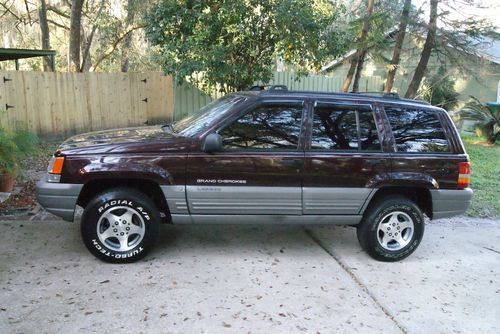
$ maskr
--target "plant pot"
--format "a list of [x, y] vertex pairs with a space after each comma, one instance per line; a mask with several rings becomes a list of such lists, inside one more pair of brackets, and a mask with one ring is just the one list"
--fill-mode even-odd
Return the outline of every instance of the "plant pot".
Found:
[[15, 179], [12, 175], [6, 172], [0, 172], [0, 192], [12, 192], [13, 188], [14, 190]]

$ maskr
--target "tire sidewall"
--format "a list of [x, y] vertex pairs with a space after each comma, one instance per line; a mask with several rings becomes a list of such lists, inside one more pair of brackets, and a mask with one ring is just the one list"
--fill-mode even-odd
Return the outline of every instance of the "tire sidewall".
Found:
[[[107, 262], [119, 263], [128, 262], [133, 262], [145, 256], [155, 241], [158, 233], [158, 227], [159, 215], [156, 209], [146, 200], [144, 195], [127, 189], [128, 190], [115, 190], [107, 192], [97, 196], [87, 206], [82, 216], [82, 220], [81, 231], [84, 243], [91, 253], [97, 257]], [[106, 245], [102, 243], [97, 234], [97, 224], [102, 215], [108, 210], [114, 207], [125, 207], [123, 206], [132, 208], [140, 214], [145, 225], [145, 233], [143, 238], [135, 247], [130, 250], [122, 252], [110, 249]]]
[[[378, 259], [389, 261], [396, 261], [406, 257], [413, 253], [420, 243], [424, 232], [424, 219], [420, 210], [412, 202], [406, 201], [397, 201], [395, 200], [387, 202], [375, 211], [371, 219], [370, 217], [369, 231], [366, 242], [369, 253]], [[410, 243], [400, 250], [391, 251], [386, 249], [381, 246], [378, 240], [378, 227], [383, 217], [395, 211], [400, 211], [409, 215], [412, 220], [414, 227], [414, 231]]]

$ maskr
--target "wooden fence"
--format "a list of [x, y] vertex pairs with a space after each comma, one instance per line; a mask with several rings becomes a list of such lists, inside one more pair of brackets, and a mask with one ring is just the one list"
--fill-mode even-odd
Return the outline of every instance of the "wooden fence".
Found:
[[32, 131], [42, 136], [63, 136], [69, 134], [111, 128], [133, 126], [171, 121], [173, 117], [173, 82], [171, 78], [158, 73], [64, 73], [42, 72], [22, 72], [0, 72], [0, 126], [10, 128], [19, 123], [25, 124]]
[[[64, 73], [42, 72], [0, 72], [0, 127], [12, 127], [17, 123], [23, 123], [32, 131], [44, 137], [63, 137], [71, 134], [103, 129], [162, 123], [181, 119], [194, 113], [214, 99], [224, 95], [216, 91], [206, 94], [189, 83], [175, 84], [171, 77], [156, 72], [148, 73]], [[298, 79], [293, 72], [275, 72], [270, 84], [284, 84], [293, 90], [302, 90], [332, 92], [339, 92], [344, 78], [312, 75]], [[384, 80], [379, 77], [361, 78], [360, 91], [381, 91]]]

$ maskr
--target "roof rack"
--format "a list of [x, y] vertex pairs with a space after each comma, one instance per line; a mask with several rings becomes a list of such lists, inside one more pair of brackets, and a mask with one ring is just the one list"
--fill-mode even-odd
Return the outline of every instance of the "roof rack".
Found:
[[259, 91], [264, 93], [273, 92], [293, 92], [298, 93], [327, 95], [332, 94], [332, 95], [350, 97], [355, 96], [353, 95], [365, 96], [382, 99], [392, 100], [396, 100], [404, 102], [409, 102], [413, 103], [426, 105], [430, 105], [430, 103], [426, 101], [403, 98], [396, 92], [348, 92], [344, 93], [340, 92], [328, 92], [306, 91], [290, 91], [286, 85], [255, 85], [249, 88], [250, 91]]
[[249, 88], [250, 91], [261, 91], [265, 90], [270, 91], [288, 91], [288, 87], [285, 85], [255, 85]]
[[400, 97], [398, 93], [396, 92], [355, 92], [351, 91], [350, 94], [354, 94], [371, 95], [381, 95], [381, 97], [385, 98], [400, 99]]

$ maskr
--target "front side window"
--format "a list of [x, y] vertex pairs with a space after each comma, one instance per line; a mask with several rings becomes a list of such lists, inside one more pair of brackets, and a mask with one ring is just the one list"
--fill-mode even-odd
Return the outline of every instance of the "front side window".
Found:
[[301, 104], [294, 104], [292, 105], [263, 105], [247, 113], [232, 124], [219, 132], [223, 139], [223, 145], [225, 149], [297, 149], [300, 135], [302, 112], [303, 108]]
[[342, 150], [355, 151], [359, 150], [370, 151], [380, 151], [381, 148], [377, 130], [372, 112], [369, 108], [361, 108], [354, 106], [332, 105], [321, 105], [314, 108], [311, 149], [316, 150]]
[[449, 146], [442, 127], [441, 123], [438, 118], [436, 112], [428, 110], [412, 109], [406, 109], [394, 107], [386, 107], [385, 111], [391, 125], [396, 144], [396, 150], [399, 152], [413, 152], [422, 153], [445, 152], [450, 152]]

